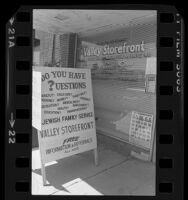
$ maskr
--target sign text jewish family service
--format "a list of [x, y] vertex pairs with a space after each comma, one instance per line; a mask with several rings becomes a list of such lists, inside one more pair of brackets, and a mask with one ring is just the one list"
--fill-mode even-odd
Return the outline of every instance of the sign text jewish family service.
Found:
[[94, 113], [93, 99], [91, 81], [91, 74], [89, 69], [82, 69], [47, 67], [37, 67], [37, 71], [41, 71], [41, 129], [39, 132], [39, 144], [41, 152], [42, 161], [45, 163], [56, 160], [89, 150], [97, 148], [96, 139], [96, 133]]

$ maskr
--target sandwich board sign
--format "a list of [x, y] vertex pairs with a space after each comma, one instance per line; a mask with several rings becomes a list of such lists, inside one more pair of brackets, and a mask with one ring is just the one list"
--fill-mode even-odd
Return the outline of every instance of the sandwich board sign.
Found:
[[33, 106], [32, 111], [32, 124], [38, 131], [39, 148], [41, 157], [43, 182], [46, 186], [45, 162], [46, 163], [90, 150], [94, 150], [95, 165], [99, 164], [98, 163], [97, 148], [96, 131], [93, 100], [91, 78], [91, 74], [90, 69], [61, 68], [53, 67], [37, 67], [33, 72], [33, 91], [32, 102]]

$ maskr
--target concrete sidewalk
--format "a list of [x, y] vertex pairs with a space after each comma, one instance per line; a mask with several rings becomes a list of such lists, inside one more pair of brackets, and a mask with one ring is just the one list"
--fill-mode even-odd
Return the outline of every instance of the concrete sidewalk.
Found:
[[47, 179], [49, 186], [43, 186], [42, 182], [40, 157], [38, 149], [33, 149], [32, 154], [32, 194], [35, 195], [155, 195], [155, 166], [153, 163], [143, 162], [120, 154], [107, 148], [103, 147], [98, 147], [99, 159], [99, 166], [94, 166], [94, 156], [92, 150], [81, 154], [76, 155], [46, 164], [46, 173]]

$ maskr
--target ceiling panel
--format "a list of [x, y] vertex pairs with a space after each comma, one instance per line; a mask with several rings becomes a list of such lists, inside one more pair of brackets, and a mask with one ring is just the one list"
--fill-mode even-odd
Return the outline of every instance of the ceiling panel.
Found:
[[93, 34], [96, 32], [105, 31], [118, 27], [116, 26], [121, 24], [128, 25], [132, 20], [146, 18], [150, 16], [156, 16], [156, 11], [121, 10], [66, 10], [60, 9], [56, 10], [36, 9], [33, 12], [33, 28], [36, 29], [54, 33], [59, 34], [65, 33], [69, 32], [78, 33], [83, 36], [86, 35]]

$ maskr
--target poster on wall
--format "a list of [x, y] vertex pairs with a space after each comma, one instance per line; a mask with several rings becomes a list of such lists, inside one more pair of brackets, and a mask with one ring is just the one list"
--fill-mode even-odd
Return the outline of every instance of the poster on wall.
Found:
[[156, 66], [157, 60], [156, 62], [156, 57], [149, 57], [151, 58], [147, 58], [146, 64], [145, 79], [145, 91], [148, 93], [155, 93], [156, 91]]
[[129, 142], [136, 145], [144, 148], [148, 150], [150, 150], [152, 147], [152, 143], [153, 125], [153, 121], [154, 119], [152, 114], [143, 113], [134, 111], [132, 113], [130, 125], [129, 134]]
[[156, 75], [150, 74], [148, 75], [146, 75], [145, 92], [146, 91], [148, 93], [156, 93]]
[[46, 163], [76, 154], [93, 149], [97, 149], [96, 135], [96, 131], [94, 113], [91, 79], [91, 74], [89, 69], [58, 68], [54, 67], [53, 68], [43, 67], [37, 67], [38, 73], [34, 72], [33, 80], [37, 81], [41, 80], [41, 87], [35, 83], [35, 90], [41, 90], [41, 129], [38, 125], [38, 131], [39, 145], [42, 163]]
[[33, 65], [38, 66], [39, 66], [40, 62], [40, 51], [33, 51]]
[[156, 75], [156, 68], [157, 70], [156, 66], [157, 62], [156, 57], [147, 57], [146, 64], [146, 72], [145, 73], [146, 75], [151, 74]]

